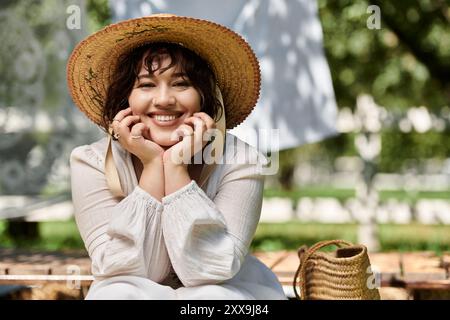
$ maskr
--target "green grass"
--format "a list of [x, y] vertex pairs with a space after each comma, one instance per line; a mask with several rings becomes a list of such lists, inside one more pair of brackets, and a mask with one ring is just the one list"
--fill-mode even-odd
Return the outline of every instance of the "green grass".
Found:
[[[297, 200], [302, 197], [318, 198], [319, 197], [328, 197], [335, 198], [341, 201], [344, 201], [349, 199], [355, 197], [355, 189], [338, 189], [327, 187], [308, 187], [303, 189], [295, 189], [291, 191], [285, 191], [280, 189], [266, 188], [264, 191], [264, 196], [269, 198], [272, 197], [285, 197]], [[418, 199], [439, 199], [450, 200], [450, 191], [429, 191], [409, 192], [402, 190], [380, 190], [380, 200], [385, 201], [389, 199], [394, 199], [414, 204]]]
[[39, 223], [39, 229], [40, 239], [32, 241], [23, 240], [19, 241], [13, 241], [6, 233], [6, 229], [7, 225], [5, 221], [0, 221], [0, 247], [16, 247], [32, 249], [47, 250], [81, 249], [85, 248], [83, 242], [79, 234], [77, 226], [74, 220], [70, 220], [68, 221], [59, 221], [43, 222]]
[[[334, 239], [343, 239], [353, 242], [357, 242], [357, 224], [333, 224], [305, 223], [297, 221], [283, 223], [260, 223], [251, 246], [252, 250], [264, 251], [285, 250], [295, 250], [303, 244], [310, 245], [321, 240]], [[382, 224], [379, 228], [379, 236], [382, 251], [407, 251], [430, 250], [439, 254], [444, 251], [450, 251], [450, 226], [444, 225], [428, 225], [412, 224], [404, 225]], [[43, 222], [39, 224], [40, 240], [34, 241], [23, 241], [18, 243], [11, 240], [5, 233], [6, 225], [5, 221], [0, 221], [0, 247], [17, 247], [44, 250], [84, 249], [84, 245], [79, 235], [75, 220], [56, 222]]]
[[402, 201], [413, 203], [420, 199], [435, 199], [450, 200], [450, 191], [428, 191], [410, 192], [395, 190], [384, 190], [380, 192], [380, 200], [385, 201], [388, 199], [393, 198]]

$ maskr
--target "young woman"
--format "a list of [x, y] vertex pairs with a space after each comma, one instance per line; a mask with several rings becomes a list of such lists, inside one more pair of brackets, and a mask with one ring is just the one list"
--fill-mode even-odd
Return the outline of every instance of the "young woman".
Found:
[[95, 279], [85, 299], [286, 299], [281, 286], [272, 271], [250, 254], [249, 249], [260, 216], [264, 179], [255, 160], [264, 158], [258, 151], [227, 133], [225, 128], [232, 128], [244, 120], [253, 109], [259, 96], [260, 74], [257, 59], [248, 44], [238, 35], [225, 27], [205, 20], [169, 15], [155, 15], [124, 21], [107, 27], [87, 38], [76, 47], [68, 63], [68, 84], [75, 103], [89, 118], [108, 132], [108, 136], [92, 144], [75, 148], [71, 155], [72, 194], [77, 225], [92, 261], [92, 272]]

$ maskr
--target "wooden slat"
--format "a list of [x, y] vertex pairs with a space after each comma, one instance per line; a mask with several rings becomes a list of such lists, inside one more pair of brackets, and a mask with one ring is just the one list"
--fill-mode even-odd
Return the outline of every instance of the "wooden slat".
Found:
[[4, 271], [4, 275], [12, 275], [16, 274], [25, 275], [47, 275], [51, 274], [51, 267], [47, 265], [16, 265], [8, 264], [7, 267], [3, 268]]
[[13, 275], [0, 275], [0, 284], [2, 285], [6, 284], [11, 285], [11, 284], [32, 285], [51, 283], [59, 283], [70, 284], [70, 286], [89, 286], [93, 280], [93, 276], [87, 275], [80, 275], [82, 276], [74, 275], [56, 275], [20, 274], [15, 274]]
[[415, 253], [400, 254], [401, 260], [403, 267], [403, 275], [402, 279], [407, 282], [421, 282], [439, 280], [445, 280], [446, 276], [445, 269], [441, 267], [440, 258], [431, 252], [421, 252]]
[[90, 273], [90, 260], [85, 251], [65, 251], [59, 252], [13, 249], [8, 249], [2, 248], [0, 251], [0, 284], [13, 284], [32, 285], [48, 283], [65, 283], [68, 281], [77, 281], [82, 285], [89, 285], [93, 279]]
[[406, 280], [398, 279], [398, 283], [402, 283], [402, 287], [403, 287], [410, 290], [425, 290], [423, 289], [430, 290], [450, 290], [450, 280], [430, 280], [420, 281]]
[[401, 276], [400, 261], [400, 257], [398, 253], [394, 252], [390, 252], [388, 253], [369, 253], [369, 258], [373, 272], [380, 274], [381, 278], [381, 287], [388, 287], [395, 286], [396, 279]]

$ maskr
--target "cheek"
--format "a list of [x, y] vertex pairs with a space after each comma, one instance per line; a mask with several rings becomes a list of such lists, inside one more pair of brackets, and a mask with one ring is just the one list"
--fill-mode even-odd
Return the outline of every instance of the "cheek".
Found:
[[145, 100], [144, 95], [140, 94], [138, 90], [133, 90], [130, 95], [128, 99], [128, 102], [133, 114], [138, 114], [142, 113], [146, 104], [145, 105]]
[[191, 92], [187, 93], [185, 98], [186, 104], [193, 113], [196, 112], [200, 111], [201, 107], [201, 98], [199, 93], [195, 90], [194, 90]]

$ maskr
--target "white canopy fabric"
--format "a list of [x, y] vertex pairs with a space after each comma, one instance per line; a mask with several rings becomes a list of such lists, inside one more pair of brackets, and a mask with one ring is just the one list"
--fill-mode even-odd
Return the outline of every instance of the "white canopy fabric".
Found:
[[261, 96], [254, 111], [243, 123], [229, 132], [266, 153], [296, 147], [304, 144], [316, 142], [337, 133], [336, 126], [337, 108], [329, 68], [323, 50], [323, 39], [316, 1], [308, 0], [229, 0], [225, 1], [213, 0], [128, 0], [110, 0], [114, 21], [118, 21], [158, 13], [169, 13], [206, 19], [225, 25], [242, 35], [251, 45], [259, 59], [262, 72], [262, 85]]

